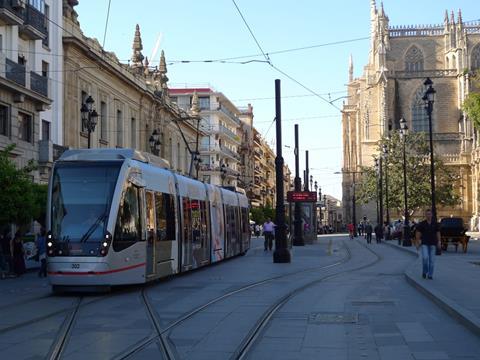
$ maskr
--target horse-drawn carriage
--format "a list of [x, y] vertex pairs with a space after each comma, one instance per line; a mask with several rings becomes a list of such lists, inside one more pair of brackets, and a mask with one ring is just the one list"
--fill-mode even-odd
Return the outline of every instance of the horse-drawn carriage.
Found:
[[447, 250], [449, 245], [451, 244], [455, 247], [455, 251], [458, 251], [458, 245], [461, 245], [464, 253], [467, 253], [468, 242], [470, 238], [466, 233], [467, 230], [465, 226], [462, 218], [457, 218], [451, 217], [449, 218], [443, 218], [440, 222], [441, 244], [442, 250], [445, 251]]

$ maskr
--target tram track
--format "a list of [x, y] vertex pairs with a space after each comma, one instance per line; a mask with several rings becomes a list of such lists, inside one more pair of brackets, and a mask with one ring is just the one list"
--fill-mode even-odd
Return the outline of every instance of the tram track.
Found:
[[84, 297], [80, 297], [77, 303], [71, 311], [64, 320], [60, 328], [56, 338], [53, 343], [46, 358], [46, 359], [51, 360], [57, 360], [61, 358], [66, 347], [78, 313], [82, 304], [83, 298]]
[[[249, 354], [254, 347], [256, 342], [261, 336], [275, 314], [294, 297], [312, 286], [325, 281], [354, 271], [358, 271], [375, 265], [382, 260], [382, 257], [368, 247], [361, 243], [357, 239], [357, 242], [371, 252], [376, 258], [373, 262], [362, 266], [325, 276], [319, 279], [314, 280], [290, 292], [282, 297], [267, 310], [258, 321], [234, 353], [230, 359], [241, 360], [247, 359]], [[346, 247], [348, 252], [351, 258], [351, 251]]]
[[197, 307], [183, 315], [162, 329], [159, 324], [158, 316], [150, 303], [146, 289], [142, 290], [142, 296], [154, 329], [156, 334], [136, 344], [136, 346], [131, 347], [124, 352], [114, 357], [113, 360], [123, 360], [131, 358], [133, 355], [138, 353], [147, 347], [152, 343], [158, 339], [165, 359], [173, 359], [177, 358], [174, 345], [169, 339], [169, 334], [173, 329], [207, 308], [234, 295], [273, 281], [304, 273], [321, 270], [325, 270], [339, 266], [351, 260], [351, 254], [347, 246], [342, 242], [343, 246], [347, 254], [337, 262], [328, 265], [311, 267], [309, 268], [276, 276], [258, 281], [241, 287], [221, 295]]

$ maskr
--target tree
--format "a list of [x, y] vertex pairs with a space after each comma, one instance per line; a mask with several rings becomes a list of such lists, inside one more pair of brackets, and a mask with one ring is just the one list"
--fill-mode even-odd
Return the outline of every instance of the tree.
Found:
[[[406, 157], [408, 206], [410, 214], [413, 214], [416, 210], [430, 206], [431, 202], [430, 169], [429, 144], [424, 133], [410, 133], [406, 138]], [[383, 169], [388, 168], [389, 207], [403, 214], [404, 206], [403, 159], [403, 141], [398, 134], [394, 134], [390, 139], [384, 138], [378, 142], [378, 153], [385, 143], [388, 148], [388, 156], [383, 159]], [[459, 175], [445, 165], [441, 158], [435, 157], [436, 204], [444, 206], [453, 206], [460, 203], [460, 196], [454, 192], [454, 185], [459, 179]], [[364, 203], [377, 200], [377, 187], [378, 177], [374, 167], [363, 167], [362, 172], [362, 177], [357, 190], [357, 197], [359, 202]], [[383, 176], [383, 189], [385, 189], [387, 177]], [[386, 204], [385, 194], [383, 190], [384, 204]]]
[[472, 73], [470, 76], [471, 82], [472, 92], [469, 93], [465, 99], [464, 104], [463, 102], [462, 109], [464, 110], [468, 117], [472, 122], [474, 126], [477, 130], [480, 129], [480, 94], [478, 90], [480, 89], [480, 76], [476, 73]]
[[[40, 208], [39, 202], [43, 202], [43, 207], [45, 207], [46, 201], [46, 190], [39, 188], [35, 188], [30, 174], [35, 168], [34, 162], [30, 161], [25, 167], [18, 169], [10, 157], [11, 151], [15, 148], [14, 144], [8, 146], [0, 152], [0, 190], [0, 225], [5, 225], [13, 223], [19, 226], [27, 225], [35, 216], [40, 217], [41, 213], [36, 211], [36, 207]], [[39, 198], [35, 202], [36, 190]]]

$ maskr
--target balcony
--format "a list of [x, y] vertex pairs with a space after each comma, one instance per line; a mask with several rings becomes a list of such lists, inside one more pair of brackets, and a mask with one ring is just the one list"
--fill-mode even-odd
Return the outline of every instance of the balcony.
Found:
[[221, 145], [220, 148], [223, 153], [232, 158], [238, 161], [240, 160], [240, 155], [237, 153], [229, 149], [228, 147]]
[[26, 85], [26, 69], [24, 65], [20, 64], [17, 63], [7, 58], [6, 59], [5, 74], [7, 79], [14, 81], [16, 83], [25, 87]]
[[213, 132], [217, 133], [223, 136], [228, 140], [237, 144], [241, 144], [239, 136], [234, 132], [226, 127], [222, 125], [219, 125], [219, 126], [213, 129]]
[[45, 15], [36, 9], [32, 6], [27, 4], [24, 11], [24, 20], [23, 24], [19, 28], [19, 33], [22, 38], [29, 40], [41, 40], [45, 39], [48, 35], [48, 30], [46, 26], [46, 19]]
[[48, 78], [31, 71], [30, 74], [30, 89], [46, 97], [48, 97]]
[[20, 0], [0, 0], [0, 23], [8, 25], [19, 25], [23, 24], [22, 6], [20, 4]]
[[235, 115], [230, 111], [224, 107], [220, 104], [220, 105], [218, 108], [218, 110], [225, 114], [227, 118], [228, 118], [232, 121], [238, 125], [242, 124], [241, 123], [238, 117]]

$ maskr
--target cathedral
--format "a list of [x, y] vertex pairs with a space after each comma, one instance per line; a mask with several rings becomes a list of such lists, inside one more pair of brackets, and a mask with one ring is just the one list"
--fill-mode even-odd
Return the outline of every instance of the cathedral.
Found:
[[[473, 87], [470, 77], [473, 70], [480, 68], [480, 22], [463, 22], [460, 9], [457, 14], [445, 12], [443, 24], [427, 25], [390, 26], [388, 17], [382, 5], [378, 7], [375, 0], [371, 0], [371, 33], [369, 58], [361, 77], [355, 78], [352, 57], [349, 66], [348, 96], [342, 110], [343, 140], [343, 195], [344, 217], [348, 223], [353, 220], [353, 206], [355, 180], [359, 182], [361, 168], [373, 166], [374, 156], [378, 156], [378, 140], [400, 129], [399, 121], [403, 116], [410, 132], [429, 132], [428, 118], [422, 98], [424, 94], [424, 82], [427, 77], [432, 80], [436, 93], [432, 116], [432, 126], [435, 154], [441, 157], [446, 165], [452, 167], [460, 177], [454, 188], [461, 199], [461, 204], [447, 208], [437, 207], [438, 217], [461, 216], [472, 230], [477, 230], [479, 221], [480, 179], [480, 147], [479, 132], [462, 110], [462, 103]], [[364, 216], [376, 220], [376, 203], [363, 204], [355, 203], [357, 223]]]

